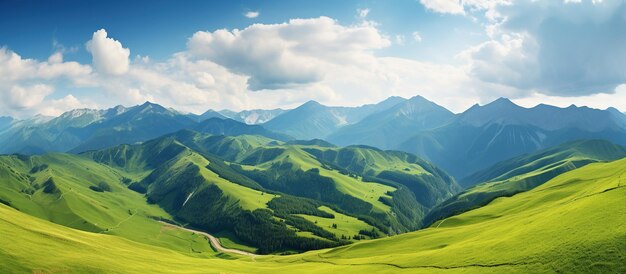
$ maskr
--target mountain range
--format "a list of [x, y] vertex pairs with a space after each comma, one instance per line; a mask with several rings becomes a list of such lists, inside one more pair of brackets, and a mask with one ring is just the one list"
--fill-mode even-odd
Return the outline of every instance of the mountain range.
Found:
[[541, 104], [531, 108], [521, 107], [503, 97], [483, 106], [477, 104], [458, 115], [418, 95], [409, 99], [391, 97], [379, 103], [354, 107], [330, 107], [311, 100], [292, 110], [255, 110], [235, 112], [227, 110], [217, 111], [209, 110], [201, 115], [186, 114], [151, 103], [126, 108], [121, 106], [104, 110], [79, 109], [67, 112], [58, 117], [37, 117], [27, 120], [16, 120], [6, 117], [0, 119], [0, 153], [13, 153], [38, 154], [51, 151], [64, 152], [77, 152], [108, 147], [114, 145], [141, 142], [183, 129], [188, 129], [214, 134], [256, 134], [283, 141], [294, 139], [303, 140], [322, 139], [339, 146], [364, 145], [413, 153], [430, 161], [460, 179], [503, 160], [578, 139], [604, 139], [620, 145], [626, 145], [626, 115], [613, 108], [604, 110], [573, 106], [562, 108]]
[[626, 145], [626, 116], [613, 109], [602, 110], [572, 106], [565, 108], [543, 105], [530, 108], [521, 107], [504, 98], [501, 98], [484, 106], [475, 105], [466, 111], [457, 115], [453, 121], [439, 128], [422, 132], [399, 144], [396, 148], [405, 151], [411, 152], [430, 160], [449, 172], [457, 178], [462, 178], [503, 160], [578, 139], [604, 139], [620, 145]]
[[231, 135], [250, 134], [264, 135], [281, 140], [288, 140], [293, 138], [278, 133], [274, 133], [255, 125], [249, 125], [226, 118], [222, 119], [213, 117], [202, 119], [178, 112], [150, 102], [128, 108], [120, 106], [104, 110], [82, 109], [72, 110], [54, 118], [46, 118], [36, 117], [32, 119], [20, 121], [13, 121], [10, 125], [0, 132], [0, 153], [41, 154], [47, 152], [71, 152], [76, 153], [85, 151], [105, 148], [121, 144], [132, 144], [145, 141], [183, 129], [191, 129], [214, 134], [227, 134]]

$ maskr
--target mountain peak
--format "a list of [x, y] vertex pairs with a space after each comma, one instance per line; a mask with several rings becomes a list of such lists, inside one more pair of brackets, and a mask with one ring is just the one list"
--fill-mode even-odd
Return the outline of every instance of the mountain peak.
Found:
[[490, 105], [501, 106], [518, 106], [509, 99], [504, 97], [501, 97], [488, 104], [486, 106]]
[[83, 108], [81, 109], [74, 109], [63, 113], [60, 117], [63, 118], [76, 118], [82, 116], [86, 114], [94, 114], [98, 112], [98, 110], [92, 109]]
[[377, 104], [381, 104], [386, 103], [395, 104], [400, 103], [405, 101], [408, 100], [404, 98], [399, 96], [391, 96]]
[[297, 108], [305, 109], [314, 108], [324, 107], [323, 106], [323, 105], [318, 102], [314, 100], [309, 100]]
[[146, 102], [139, 106], [137, 108], [143, 111], [150, 110], [154, 110], [160, 112], [164, 112], [169, 110], [158, 104], [150, 102], [151, 101], [146, 101]]
[[140, 106], [154, 106], [158, 105], [158, 104], [148, 101], [146, 101]]
[[416, 95], [416, 96], [410, 98], [406, 101], [413, 104], [426, 105], [435, 105], [435, 103], [431, 101], [420, 95]]
[[414, 101], [430, 101], [428, 100], [424, 97], [420, 95], [416, 95], [412, 97], [407, 100]]
[[314, 100], [310, 100], [306, 102], [302, 105], [321, 105], [320, 103]]

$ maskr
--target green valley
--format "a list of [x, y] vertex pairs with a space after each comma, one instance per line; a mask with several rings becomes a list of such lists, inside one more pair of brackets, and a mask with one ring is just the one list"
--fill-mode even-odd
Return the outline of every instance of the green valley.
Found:
[[[290, 253], [342, 245], [355, 241], [409, 232], [422, 225], [422, 218], [434, 202], [423, 197], [441, 201], [451, 196], [460, 189], [454, 180], [442, 171], [410, 154], [360, 147], [337, 148], [331, 145], [288, 143], [259, 136], [246, 135], [236, 136], [212, 135], [185, 130], [141, 144], [116, 146], [79, 155], [47, 154], [40, 156], [0, 156], [5, 178], [10, 178], [1, 188], [0, 199], [6, 204], [32, 215], [66, 226], [86, 231], [112, 234], [145, 243], [163, 246], [182, 245], [196, 239], [190, 236], [169, 240], [159, 238], [162, 233], [181, 233], [177, 230], [165, 229], [154, 220], [178, 223], [201, 230], [219, 234], [226, 245], [237, 246], [260, 253]], [[211, 252], [205, 242], [197, 252]], [[335, 154], [341, 158], [332, 159]]]
[[0, 233], [9, 236], [0, 238], [0, 260], [3, 271], [61, 271], [112, 272], [160, 272], [165, 269], [178, 269], [186, 272], [269, 273], [287, 273], [304, 269], [312, 273], [372, 271], [377, 272], [399, 273], [460, 271], [467, 272], [621, 272], [625, 270], [626, 219], [614, 217], [625, 215], [624, 199], [626, 192], [624, 177], [626, 170], [626, 159], [609, 163], [595, 163], [563, 174], [532, 190], [507, 198], [499, 198], [487, 206], [441, 221], [426, 229], [397, 236], [361, 242], [342, 247], [288, 256], [258, 256], [253, 260], [247, 257], [235, 258], [196, 258], [151, 245], [141, 244], [116, 236], [85, 232], [57, 225], [19, 212], [5, 205], [0, 205]]

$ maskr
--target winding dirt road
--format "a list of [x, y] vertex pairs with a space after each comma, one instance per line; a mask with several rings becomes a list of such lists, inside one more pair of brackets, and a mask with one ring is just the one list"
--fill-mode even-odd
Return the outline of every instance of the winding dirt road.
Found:
[[187, 228], [171, 224], [166, 222], [160, 221], [159, 222], [166, 225], [184, 230], [205, 236], [209, 239], [210, 244], [217, 250], [221, 252], [228, 253], [239, 254], [237, 255], [251, 256], [254, 260], [254, 257], [258, 255], [257, 254], [235, 249], [231, 249], [223, 247], [220, 242], [219, 239], [208, 233]]

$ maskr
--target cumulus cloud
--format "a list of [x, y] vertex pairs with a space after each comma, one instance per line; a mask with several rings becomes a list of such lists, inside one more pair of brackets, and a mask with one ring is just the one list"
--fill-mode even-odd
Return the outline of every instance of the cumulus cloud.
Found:
[[39, 113], [46, 116], [59, 116], [64, 112], [70, 110], [82, 108], [97, 108], [97, 105], [92, 103], [86, 103], [82, 102], [71, 94], [69, 94], [64, 97], [59, 99], [55, 99], [46, 101], [45, 104], [41, 104], [41, 108]]
[[612, 3], [612, 5], [595, 5], [590, 2], [573, 5], [544, 1], [538, 1], [497, 8], [498, 12], [505, 17], [503, 21], [492, 26], [493, 39], [465, 51], [461, 56], [468, 57], [471, 75], [485, 82], [507, 86], [525, 92], [535, 91], [544, 94], [566, 96], [578, 96], [599, 93], [612, 93], [619, 84], [626, 82], [626, 70], [623, 65], [626, 61], [626, 35], [623, 30], [626, 25], [626, 3]]
[[41, 84], [37, 84], [30, 86], [24, 86], [16, 85], [12, 86], [7, 94], [5, 94], [6, 98], [6, 103], [15, 108], [19, 109], [32, 107], [41, 103], [45, 97], [49, 95], [53, 92], [54, 88], [52, 86]]
[[82, 87], [93, 85], [91, 76], [92, 70], [90, 66], [81, 64], [76, 62], [64, 62], [63, 57], [61, 52], [56, 52], [49, 57], [47, 61], [39, 61], [32, 59], [24, 59], [18, 54], [4, 47], [0, 49], [0, 99], [1, 97], [0, 108], [4, 114], [18, 115], [31, 114], [45, 102], [45, 98], [53, 93], [55, 85], [60, 81], [64, 81], [74, 86]]
[[344, 26], [327, 17], [310, 19], [293, 19], [281, 24], [254, 24], [242, 30], [235, 29], [231, 31], [223, 29], [212, 32], [196, 32], [188, 42], [189, 51], [197, 58], [210, 60], [229, 69], [235, 73], [248, 76], [248, 86], [252, 90], [289, 88], [320, 81], [324, 76], [326, 65], [336, 63], [345, 63], [356, 64], [372, 57], [370, 51], [388, 46], [391, 42], [372, 25]]
[[129, 63], [130, 49], [124, 48], [120, 42], [111, 38], [107, 37], [108, 35], [105, 29], [101, 29], [95, 32], [94, 32], [91, 40], [86, 43], [86, 48], [92, 55], [93, 64], [97, 71], [104, 74], [119, 75], [126, 73], [129, 68]]
[[258, 11], [249, 11], [245, 13], [244, 12], [244, 16], [251, 19], [253, 18], [257, 18], [260, 14], [260, 12]]

